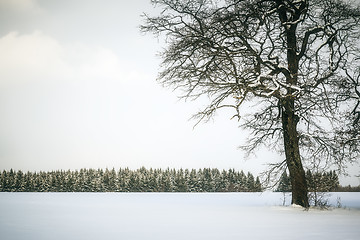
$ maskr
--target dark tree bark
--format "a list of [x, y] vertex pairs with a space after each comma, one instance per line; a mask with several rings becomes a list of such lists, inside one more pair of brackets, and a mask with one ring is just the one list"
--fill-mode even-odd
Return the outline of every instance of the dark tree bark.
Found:
[[286, 164], [289, 170], [292, 187], [292, 204], [296, 204], [305, 207], [309, 207], [308, 194], [308, 189], [306, 180], [305, 173], [302, 163], [299, 148], [299, 141], [297, 127], [299, 117], [294, 113], [294, 100], [290, 98], [283, 101], [282, 123], [283, 127], [283, 133], [285, 153], [286, 160]]
[[[299, 116], [296, 115], [295, 110], [295, 103], [294, 90], [291, 88], [287, 88], [287, 96], [281, 100], [282, 108], [282, 124], [284, 144], [286, 163], [289, 172], [292, 185], [292, 204], [296, 204], [305, 207], [309, 207], [308, 193], [308, 189], [305, 175], [305, 171], [302, 164], [299, 145], [299, 134], [297, 128], [299, 120]], [[301, 16], [301, 12], [304, 11], [306, 6], [304, 1], [298, 8], [293, 8], [291, 14], [288, 9], [282, 0], [277, 0], [276, 3], [280, 21], [283, 25], [286, 36], [287, 54], [288, 69], [290, 74], [286, 79], [286, 83], [289, 85], [297, 85], [298, 83], [299, 66], [297, 52], [297, 41], [298, 41], [296, 33], [297, 24], [286, 25], [289, 22], [295, 22], [299, 20]]]

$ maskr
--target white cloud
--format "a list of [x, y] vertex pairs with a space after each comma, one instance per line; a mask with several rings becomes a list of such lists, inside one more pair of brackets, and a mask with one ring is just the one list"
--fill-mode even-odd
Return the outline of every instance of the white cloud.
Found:
[[77, 44], [78, 45], [69, 46], [67, 49], [67, 53], [64, 59], [67, 63], [72, 69], [72, 73], [78, 78], [88, 79], [91, 78], [103, 79], [114, 80], [120, 80], [125, 77], [123, 76], [130, 73], [124, 73], [132, 70], [125, 69], [119, 57], [110, 50], [100, 46], [96, 47], [88, 46]]
[[55, 71], [63, 71], [65, 66], [62, 60], [63, 49], [57, 41], [39, 32], [35, 32], [29, 35], [20, 35], [15, 32], [11, 32], [0, 39], [0, 52], [2, 53], [0, 57], [0, 71], [2, 76], [1, 80], [1, 84], [6, 84], [6, 82], [22, 81], [26, 81], [33, 78], [39, 78], [41, 75], [44, 76], [50, 73], [58, 73]]
[[5, 85], [14, 83], [18, 84], [28, 81], [49, 81], [62, 80], [87, 81], [92, 79], [113, 80], [122, 81], [130, 74], [131, 70], [127, 69], [124, 63], [121, 62], [117, 55], [110, 50], [100, 46], [90, 46], [82, 44], [64, 45], [60, 44], [57, 40], [39, 31], [34, 31], [33, 33], [22, 35], [16, 32], [11, 32], [0, 39], [0, 75], [1, 77], [0, 84]]
[[[129, 111], [134, 101], [142, 101], [136, 96], [132, 98], [134, 86], [132, 82], [137, 82], [144, 77], [141, 73], [136, 73], [110, 49], [100, 46], [93, 46], [80, 43], [68, 45], [62, 44], [55, 39], [41, 32], [37, 31], [30, 34], [21, 34], [14, 32], [0, 38], [0, 116], [0, 141], [3, 146], [0, 150], [0, 162], [11, 165], [18, 161], [32, 161], [33, 166], [41, 167], [41, 161], [54, 161], [58, 162], [67, 161], [89, 161], [117, 153], [120, 146], [115, 146], [124, 136], [124, 132], [131, 133], [130, 127], [132, 115]], [[143, 91], [152, 92], [148, 88]], [[70, 163], [62, 162], [65, 166]]]
[[7, 11], [19, 11], [23, 12], [28, 11], [32, 11], [36, 12], [37, 11], [41, 11], [41, 9], [38, 4], [37, 0], [0, 0], [0, 8]]

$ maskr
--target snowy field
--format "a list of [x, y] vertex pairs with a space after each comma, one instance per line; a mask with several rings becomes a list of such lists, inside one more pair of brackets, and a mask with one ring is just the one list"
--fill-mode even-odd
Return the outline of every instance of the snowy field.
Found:
[[[305, 211], [300, 208], [289, 206], [283, 206], [283, 193], [277, 193], [106, 193], [0, 193], [0, 240], [7, 240], [73, 240], [106, 240], [110, 239], [125, 240], [139, 239], [146, 240], [229, 240], [264, 239], [268, 240], [295, 239], [307, 240], [312, 239], [327, 239], [356, 240], [360, 239], [360, 193], [331, 193], [330, 202], [336, 206], [339, 198], [343, 207], [324, 211], [313, 209]], [[285, 200], [289, 205], [290, 195]]]

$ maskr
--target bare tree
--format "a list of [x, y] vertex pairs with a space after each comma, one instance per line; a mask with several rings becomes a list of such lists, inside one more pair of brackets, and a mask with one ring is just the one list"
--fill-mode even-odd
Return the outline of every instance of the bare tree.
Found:
[[[262, 145], [271, 143], [284, 151], [285, 157], [284, 164], [289, 170], [292, 186], [292, 203], [309, 207], [308, 193], [303, 162], [321, 159], [324, 164], [336, 163], [341, 170], [346, 162], [355, 160], [359, 155], [359, 137], [357, 127], [359, 114], [356, 96], [358, 89], [353, 85], [358, 79], [354, 78], [354, 66], [359, 66], [359, 37], [360, 9], [340, 0], [226, 0], [219, 1], [204, 0], [151, 0], [154, 6], [162, 9], [161, 15], [154, 17], [145, 15], [146, 21], [141, 27], [142, 31], [165, 36], [167, 46], [161, 54], [163, 61], [159, 80], [163, 85], [182, 90], [184, 98], [195, 99], [202, 96], [209, 97], [209, 105], [202, 111], [195, 115], [200, 121], [210, 119], [217, 110], [226, 107], [233, 108], [243, 127], [252, 131], [251, 137], [244, 149], [250, 153]], [[251, 102], [253, 106], [249, 109]]]

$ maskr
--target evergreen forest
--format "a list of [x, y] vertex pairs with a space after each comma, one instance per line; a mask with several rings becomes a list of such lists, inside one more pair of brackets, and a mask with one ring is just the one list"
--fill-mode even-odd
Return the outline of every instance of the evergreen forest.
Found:
[[26, 172], [10, 170], [0, 172], [0, 191], [3, 192], [257, 192], [262, 191], [262, 186], [258, 177], [254, 177], [249, 171], [246, 175], [243, 171], [235, 171], [234, 169], [224, 170], [213, 169], [207, 168], [195, 170], [181, 169], [147, 169], [143, 167], [136, 170], [131, 170], [127, 168], [117, 170], [113, 169], [84, 169], [78, 170], [38, 172]]
[[[336, 171], [320, 172], [316, 172], [314, 173], [307, 169], [306, 174], [306, 179], [309, 191], [310, 192], [329, 192], [338, 191], [342, 188], [339, 184], [339, 179], [337, 174]], [[292, 191], [292, 187], [290, 179], [290, 175], [289, 177], [286, 171], [282, 174], [277, 190], [276, 188], [277, 193], [278, 192], [290, 192]]]

